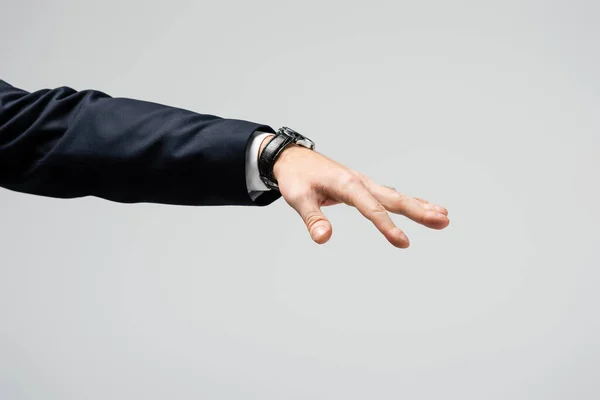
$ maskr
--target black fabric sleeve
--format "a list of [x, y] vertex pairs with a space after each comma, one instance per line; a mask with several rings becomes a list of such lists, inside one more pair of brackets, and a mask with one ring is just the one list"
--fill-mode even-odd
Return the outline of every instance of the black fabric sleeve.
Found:
[[253, 201], [248, 194], [245, 177], [245, 156], [250, 136], [257, 130], [273, 132], [271, 127], [246, 121], [222, 118], [149, 102], [125, 98], [113, 98], [103, 92], [92, 90], [79, 91], [66, 87], [28, 92], [0, 80], [0, 186], [14, 191], [58, 198], [93, 196], [124, 203], [145, 202], [184, 205], [268, 205], [282, 196], [276, 191], [266, 192]]

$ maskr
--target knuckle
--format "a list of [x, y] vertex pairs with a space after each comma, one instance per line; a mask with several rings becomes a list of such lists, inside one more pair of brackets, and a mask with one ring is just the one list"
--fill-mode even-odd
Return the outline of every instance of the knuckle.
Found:
[[317, 222], [324, 220], [324, 219], [321, 213], [315, 210], [316, 211], [311, 211], [306, 214], [305, 217], [305, 221], [308, 228], [312, 228]]
[[406, 203], [406, 196], [394, 190], [392, 194], [394, 200], [397, 205], [402, 206]]
[[371, 210], [371, 213], [375, 215], [385, 213], [387, 213], [387, 211], [385, 207], [379, 203], [375, 204]]
[[366, 176], [358, 171], [350, 170], [349, 172], [353, 175], [360, 179], [361, 181], [366, 178]]
[[340, 176], [339, 181], [339, 182], [342, 187], [353, 186], [361, 183], [361, 178], [355, 174], [354, 174], [350, 172], [345, 172]]

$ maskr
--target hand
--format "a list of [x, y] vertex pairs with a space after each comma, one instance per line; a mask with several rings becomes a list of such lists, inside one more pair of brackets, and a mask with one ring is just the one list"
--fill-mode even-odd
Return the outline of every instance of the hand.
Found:
[[[409, 248], [409, 241], [405, 234], [397, 227], [389, 216], [388, 211], [406, 216], [416, 222], [433, 229], [442, 229], [449, 226], [448, 211], [443, 207], [429, 203], [425, 200], [404, 195], [390, 187], [379, 185], [367, 177], [336, 162], [315, 151], [296, 145], [291, 145], [282, 151], [275, 163], [273, 172], [278, 184], [282, 196], [289, 205], [297, 211], [304, 221], [313, 240], [320, 245], [327, 242], [333, 233], [331, 224], [322, 212], [321, 207], [343, 203], [355, 207], [365, 217], [370, 220], [392, 245], [401, 248]], [[272, 137], [268, 136], [261, 145], [261, 151]]]

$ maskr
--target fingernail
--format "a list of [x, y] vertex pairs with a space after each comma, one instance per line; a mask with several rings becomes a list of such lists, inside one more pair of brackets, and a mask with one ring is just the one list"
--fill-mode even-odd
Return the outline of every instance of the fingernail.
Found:
[[409, 242], [409, 240], [407, 236], [406, 236], [404, 232], [403, 232], [399, 229], [398, 228], [399, 236], [403, 241]]
[[447, 216], [445, 214], [441, 213], [436, 213], [436, 217], [441, 218], [447, 218]]
[[445, 208], [437, 205], [435, 205], [435, 209], [441, 213], [444, 213], [446, 211]]
[[322, 226], [318, 227], [317, 227], [314, 232], [315, 239], [319, 238], [325, 234], [326, 232], [326, 228]]

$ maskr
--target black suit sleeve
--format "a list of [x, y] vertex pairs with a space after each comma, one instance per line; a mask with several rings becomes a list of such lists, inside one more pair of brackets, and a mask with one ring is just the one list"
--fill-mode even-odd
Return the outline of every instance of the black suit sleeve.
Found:
[[0, 186], [14, 191], [59, 198], [94, 196], [122, 203], [144, 202], [187, 205], [268, 205], [281, 196], [277, 191], [266, 192], [253, 201], [248, 194], [245, 178], [245, 155], [250, 136], [257, 130], [273, 132], [270, 127], [246, 121], [221, 118], [149, 102], [124, 98], [113, 98], [102, 92], [93, 90], [78, 91], [65, 87], [28, 92], [14, 87], [0, 79]]

